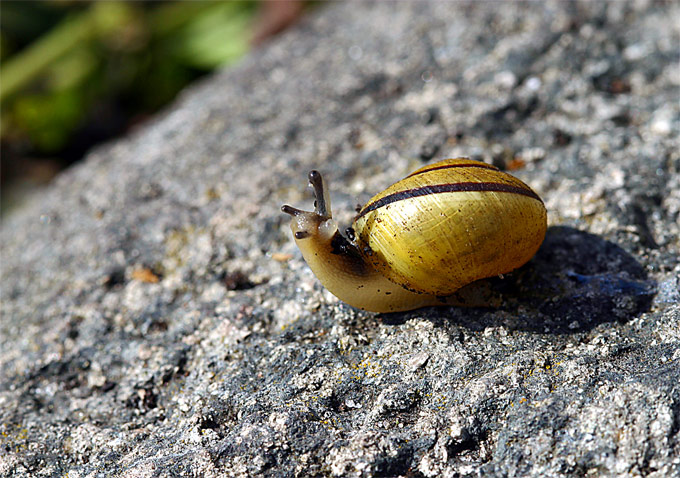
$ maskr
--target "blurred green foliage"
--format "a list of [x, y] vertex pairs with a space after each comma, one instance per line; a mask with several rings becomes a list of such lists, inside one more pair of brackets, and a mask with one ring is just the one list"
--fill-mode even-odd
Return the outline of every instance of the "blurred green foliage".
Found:
[[80, 134], [84, 143], [100, 135], [99, 140], [123, 131], [130, 123], [130, 118], [141, 117], [156, 110], [169, 101], [188, 83], [207, 72], [236, 60], [248, 51], [258, 3], [244, 1], [194, 1], [134, 2], [110, 0], [86, 2], [64, 1], [4, 1], [0, 2], [0, 120], [4, 161], [19, 149], [28, 154], [39, 155], [61, 154], [75, 134]]

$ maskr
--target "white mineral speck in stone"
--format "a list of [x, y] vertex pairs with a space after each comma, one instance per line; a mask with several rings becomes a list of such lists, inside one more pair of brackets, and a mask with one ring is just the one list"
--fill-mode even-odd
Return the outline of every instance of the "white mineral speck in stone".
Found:
[[540, 78], [534, 76], [527, 78], [526, 85], [527, 89], [531, 91], [538, 91], [542, 84]]
[[495, 82], [502, 88], [506, 89], [510, 89], [514, 87], [517, 82], [517, 78], [515, 74], [511, 71], [506, 70], [497, 73], [494, 77]]

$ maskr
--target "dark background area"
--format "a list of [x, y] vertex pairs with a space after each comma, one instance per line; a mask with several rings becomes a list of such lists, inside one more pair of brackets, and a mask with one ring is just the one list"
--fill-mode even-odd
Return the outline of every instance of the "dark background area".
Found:
[[295, 22], [304, 9], [303, 1], [290, 0], [273, 2], [231, 1], [192, 1], [138, 2], [116, 1], [91, 2], [71, 1], [3, 1], [0, 5], [0, 56], [2, 71], [0, 80], [1, 122], [1, 212], [3, 216], [16, 205], [33, 189], [50, 181], [59, 171], [82, 158], [87, 151], [97, 144], [125, 133], [167, 104], [188, 84], [216, 69], [235, 62], [247, 52]]

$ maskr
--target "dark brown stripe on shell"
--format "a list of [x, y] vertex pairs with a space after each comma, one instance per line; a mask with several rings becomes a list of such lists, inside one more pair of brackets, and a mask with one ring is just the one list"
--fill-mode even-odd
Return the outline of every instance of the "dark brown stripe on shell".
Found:
[[497, 167], [485, 163], [479, 162], [469, 162], [471, 163], [457, 164], [453, 164], [438, 166], [434, 166], [430, 168], [417, 171], [407, 176], [407, 178], [426, 173], [432, 171], [445, 169], [460, 168], [468, 168], [468, 167], [489, 169], [498, 171]]
[[504, 192], [522, 195], [536, 199], [542, 203], [540, 197], [530, 189], [524, 188], [502, 183], [484, 182], [460, 182], [462, 183], [440, 184], [410, 189], [395, 193], [385, 196], [374, 202], [365, 206], [358, 215], [357, 219], [374, 210], [395, 202], [412, 198], [433, 194], [453, 192], [481, 192], [483, 191]]

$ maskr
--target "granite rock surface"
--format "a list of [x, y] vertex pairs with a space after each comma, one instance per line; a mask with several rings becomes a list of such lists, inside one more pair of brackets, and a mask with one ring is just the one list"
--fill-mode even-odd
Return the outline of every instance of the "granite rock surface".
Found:
[[[540, 3], [349, 3], [324, 6], [289, 32], [239, 63], [187, 91], [170, 109], [130, 136], [100, 148], [4, 221], [0, 232], [2, 265], [0, 337], [0, 477], [332, 476], [489, 477], [680, 476], [680, 57], [680, 8], [676, 2], [554, 2]], [[281, 203], [310, 207], [306, 171], [320, 168], [329, 180], [336, 219], [349, 225], [355, 206], [427, 161], [464, 155], [496, 164], [521, 178], [544, 198], [551, 222], [545, 242], [532, 262], [506, 277], [488, 281], [503, 296], [500, 308], [431, 308], [387, 316], [361, 312], [342, 304], [322, 288], [295, 249]]]

